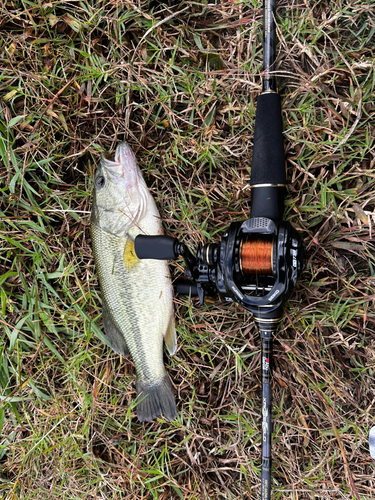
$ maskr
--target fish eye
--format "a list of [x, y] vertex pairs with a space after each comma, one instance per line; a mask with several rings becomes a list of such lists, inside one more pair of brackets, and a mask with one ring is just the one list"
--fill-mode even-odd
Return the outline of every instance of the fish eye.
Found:
[[98, 176], [95, 182], [96, 186], [100, 188], [104, 186], [105, 182], [105, 178], [103, 176], [99, 176], [99, 178]]

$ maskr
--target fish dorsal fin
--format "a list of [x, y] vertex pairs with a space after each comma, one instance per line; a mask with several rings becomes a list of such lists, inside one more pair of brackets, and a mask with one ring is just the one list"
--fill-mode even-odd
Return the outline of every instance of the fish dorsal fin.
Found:
[[134, 239], [130, 236], [128, 236], [125, 246], [123, 257], [123, 258], [125, 269], [129, 270], [134, 268], [139, 262], [139, 260], [135, 252], [134, 245]]
[[120, 354], [125, 356], [129, 354], [129, 352], [124, 336], [115, 324], [112, 319], [103, 302], [102, 319], [104, 332], [111, 348], [116, 352]]
[[177, 347], [177, 340], [175, 326], [175, 320], [174, 315], [172, 312], [170, 319], [166, 332], [164, 336], [164, 340], [168, 350], [169, 354], [171, 355], [175, 354]]

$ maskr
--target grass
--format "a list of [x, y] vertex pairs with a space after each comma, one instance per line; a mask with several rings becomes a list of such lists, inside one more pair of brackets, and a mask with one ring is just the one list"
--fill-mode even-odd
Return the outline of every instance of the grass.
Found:
[[[100, 296], [90, 243], [89, 220], [93, 173], [103, 151], [112, 151], [120, 140], [130, 141], [162, 215], [166, 231], [194, 247], [201, 241], [215, 241], [232, 220], [243, 220], [249, 215], [249, 179], [256, 101], [261, 89], [261, 2], [248, 0], [235, 2], [57, 1], [5, 1], [0, 8], [0, 301], [0, 383], [0, 498], [5, 499], [251, 499], [259, 498], [260, 473], [260, 340], [250, 316], [239, 307], [211, 300], [201, 307], [195, 299], [175, 298], [180, 350], [166, 362], [175, 387], [179, 418], [170, 424], [162, 419], [141, 426], [134, 413], [134, 369], [131, 361], [119, 357], [102, 343]], [[278, 80], [283, 102], [283, 121], [290, 185], [285, 217], [304, 235], [309, 261], [294, 295], [285, 307], [285, 317], [275, 339], [273, 479], [273, 500], [347, 499], [368, 500], [375, 498], [374, 462], [368, 453], [368, 433], [375, 421], [374, 389], [375, 353], [375, 252], [374, 42], [375, 26], [372, 1], [280, 2], [278, 10]], [[176, 276], [182, 267], [172, 264]]]

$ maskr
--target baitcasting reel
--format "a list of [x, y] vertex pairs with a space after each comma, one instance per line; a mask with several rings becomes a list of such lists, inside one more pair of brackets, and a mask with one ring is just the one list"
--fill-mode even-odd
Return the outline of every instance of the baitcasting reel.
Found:
[[243, 222], [233, 222], [219, 243], [199, 244], [195, 257], [184, 244], [169, 236], [154, 236], [138, 235], [135, 239], [135, 252], [139, 259], [153, 259], [168, 260], [177, 259], [180, 254], [185, 262], [185, 273], [191, 281], [181, 281], [176, 284], [176, 293], [198, 295], [201, 304], [203, 304], [205, 295], [214, 296], [217, 292], [225, 301], [234, 301], [254, 314], [256, 320], [279, 321], [281, 314], [281, 306], [294, 290], [299, 272], [303, 269], [304, 248], [297, 233], [285, 222], [277, 222], [267, 217], [252, 217]]

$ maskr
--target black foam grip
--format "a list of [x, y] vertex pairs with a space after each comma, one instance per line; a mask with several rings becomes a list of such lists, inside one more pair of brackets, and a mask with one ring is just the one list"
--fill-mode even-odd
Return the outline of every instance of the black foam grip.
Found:
[[281, 106], [280, 97], [277, 93], [269, 93], [267, 94], [261, 94], [258, 99], [255, 124], [253, 154], [251, 170], [250, 185], [264, 184], [286, 184], [285, 161], [282, 128]]
[[178, 240], [169, 236], [159, 236], [137, 235], [134, 241], [134, 249], [136, 254], [139, 259], [171, 260], [178, 258], [177, 248]]

